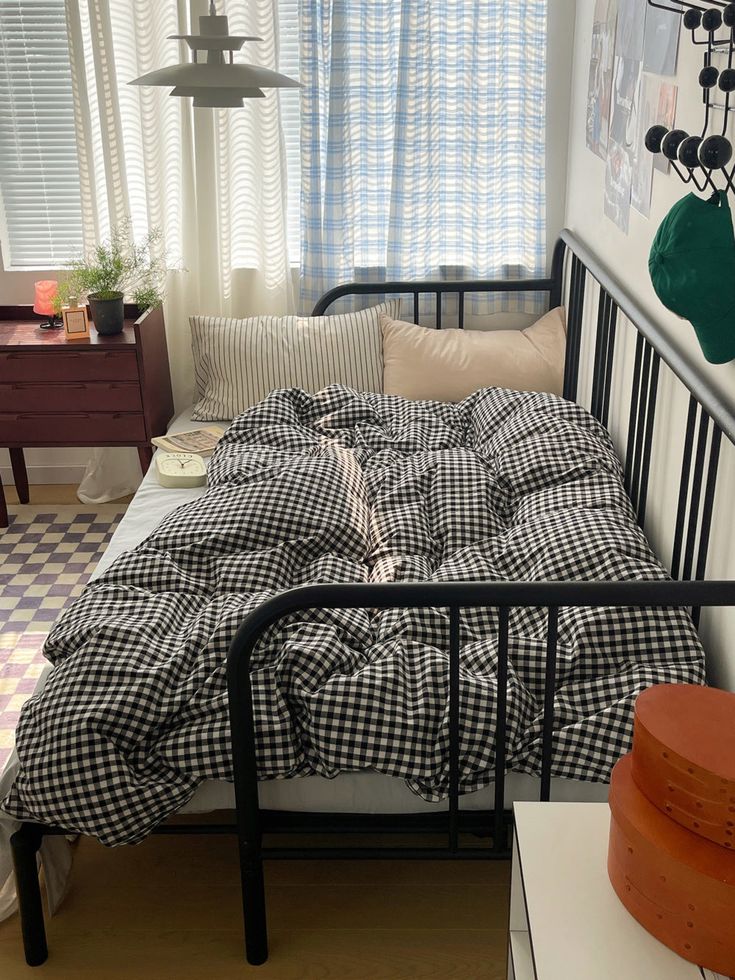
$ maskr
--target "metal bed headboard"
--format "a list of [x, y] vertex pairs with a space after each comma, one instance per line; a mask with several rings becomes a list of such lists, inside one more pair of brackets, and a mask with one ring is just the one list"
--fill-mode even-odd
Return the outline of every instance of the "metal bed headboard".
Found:
[[[581, 345], [591, 281], [597, 290], [597, 322], [592, 370], [590, 411], [606, 428], [609, 421], [616, 342], [620, 313], [627, 318], [637, 333], [625, 456], [625, 484], [642, 528], [646, 516], [660, 371], [662, 361], [689, 391], [690, 401], [684, 444], [679, 495], [670, 567], [673, 578], [702, 580], [705, 575], [722, 438], [723, 434], [735, 445], [735, 411], [717, 394], [699, 363], [683, 354], [649, 315], [622, 288], [594, 254], [570, 230], [563, 231], [555, 247], [549, 278], [528, 280], [396, 281], [381, 283], [347, 283], [330, 290], [314, 305], [313, 316], [324, 315], [336, 301], [350, 297], [394, 295], [413, 296], [413, 322], [420, 323], [420, 299], [427, 295], [435, 299], [435, 327], [441, 330], [443, 297], [458, 297], [458, 327], [464, 329], [466, 296], [475, 293], [547, 293], [550, 309], [563, 304], [567, 307], [567, 345], [563, 393], [566, 399], [576, 401], [579, 387]], [[696, 624], [700, 620], [697, 607], [692, 611]]]
[[[476, 582], [313, 585], [287, 591], [261, 604], [242, 623], [229, 649], [227, 668], [236, 812], [236, 824], [162, 824], [154, 833], [235, 834], [239, 845], [246, 956], [251, 965], [265, 962], [268, 955], [263, 858], [372, 858], [507, 859], [512, 819], [505, 806], [506, 733], [509, 610], [518, 606], [547, 607], [548, 613], [539, 799], [550, 799], [559, 608], [566, 606], [692, 607], [697, 621], [700, 607], [735, 606], [735, 581], [686, 581], [704, 580], [722, 436], [735, 443], [735, 414], [711, 386], [701, 366], [674, 347], [659, 326], [624, 291], [589, 249], [567, 230], [555, 247], [550, 277], [536, 280], [353, 283], [331, 290], [317, 304], [313, 313], [322, 315], [335, 300], [350, 296], [412, 294], [415, 322], [419, 321], [421, 295], [433, 294], [436, 299], [436, 327], [442, 328], [442, 297], [451, 293], [459, 296], [458, 324], [463, 327], [467, 293], [546, 293], [550, 306], [567, 305], [567, 346], [563, 396], [575, 401], [579, 385], [582, 338], [592, 283], [596, 283], [597, 320], [592, 363], [591, 412], [606, 426], [610, 410], [614, 360], [621, 313], [637, 331], [625, 458], [625, 483], [642, 525], [645, 520], [661, 363], [666, 365], [690, 393], [671, 567], [676, 581], [582, 582]], [[277, 813], [259, 809], [255, 730], [249, 672], [251, 655], [265, 631], [284, 617], [317, 608], [443, 608], [449, 611], [449, 793], [447, 813], [387, 815]], [[461, 609], [481, 606], [499, 609], [496, 748], [494, 763], [494, 810], [460, 812], [460, 701]], [[26, 962], [36, 966], [46, 960], [47, 950], [36, 858], [43, 836], [67, 831], [26, 822], [12, 838]], [[446, 847], [263, 847], [264, 832], [356, 832], [444, 832]], [[463, 847], [459, 833], [480, 831], [493, 837], [490, 847]]]

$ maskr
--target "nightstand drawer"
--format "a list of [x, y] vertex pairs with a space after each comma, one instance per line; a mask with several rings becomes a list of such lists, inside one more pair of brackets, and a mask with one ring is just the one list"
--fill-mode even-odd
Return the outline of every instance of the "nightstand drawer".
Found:
[[98, 351], [86, 349], [75, 351], [62, 351], [51, 354], [19, 352], [0, 352], [0, 383], [24, 382], [60, 382], [137, 380], [138, 375], [136, 351]]
[[126, 412], [141, 413], [143, 408], [138, 382], [88, 382], [66, 383], [21, 382], [13, 384], [0, 384], [0, 413], [34, 413], [41, 406], [45, 412]]
[[16, 443], [21, 446], [46, 446], [61, 445], [65, 446], [102, 445], [113, 443], [142, 443], [146, 442], [145, 421], [142, 415], [119, 413], [0, 413], [0, 445], [6, 445]]

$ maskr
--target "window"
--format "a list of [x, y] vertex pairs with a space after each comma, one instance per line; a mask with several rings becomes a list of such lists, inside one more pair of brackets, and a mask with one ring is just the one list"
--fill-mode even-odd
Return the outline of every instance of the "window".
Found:
[[[356, 278], [418, 279], [444, 277], [448, 267], [469, 278], [535, 277], [545, 272], [546, 41], [548, 0], [449, 0], [441, 5], [420, 0], [364, 0], [327, 4], [320, 0], [300, 0], [302, 107], [302, 199], [301, 302], [303, 309], [337, 283]], [[536, 297], [473, 297], [473, 309], [538, 308]]]
[[64, 0], [0, 0], [0, 240], [5, 268], [58, 268], [82, 248], [82, 228], [78, 162]]

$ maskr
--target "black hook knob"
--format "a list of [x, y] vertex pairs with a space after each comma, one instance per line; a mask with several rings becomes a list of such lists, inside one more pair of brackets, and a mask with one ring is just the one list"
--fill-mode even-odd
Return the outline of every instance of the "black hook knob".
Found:
[[702, 17], [702, 27], [707, 31], [712, 33], [718, 30], [722, 25], [722, 11], [718, 8], [706, 10]]
[[702, 88], [707, 89], [714, 88], [717, 84], [719, 76], [719, 70], [714, 66], [710, 65], [703, 68], [699, 76], [699, 82]]
[[647, 150], [653, 153], [657, 153], [661, 152], [663, 139], [667, 135], [668, 131], [667, 127], [662, 125], [655, 125], [648, 130], [645, 139], [645, 145]]
[[691, 30], [695, 30], [700, 27], [702, 20], [702, 14], [700, 10], [696, 9], [688, 9], [684, 15], [683, 22], [686, 29]]
[[678, 151], [682, 142], [687, 139], [689, 134], [682, 130], [672, 130], [663, 137], [661, 145], [661, 151], [666, 158], [671, 161], [676, 161], [678, 158]]
[[735, 3], [729, 3], [723, 11], [722, 15], [724, 24], [730, 28], [735, 27]]
[[728, 93], [735, 90], [735, 69], [729, 68], [724, 70], [720, 73], [719, 82], [719, 86], [722, 91]]
[[696, 169], [700, 166], [699, 155], [699, 149], [702, 142], [702, 137], [698, 136], [690, 136], [682, 141], [678, 149], [678, 161], [685, 167], [690, 170]]
[[704, 168], [709, 170], [725, 168], [732, 158], [733, 150], [731, 142], [725, 137], [720, 135], [714, 135], [705, 139], [699, 148], [699, 161]]

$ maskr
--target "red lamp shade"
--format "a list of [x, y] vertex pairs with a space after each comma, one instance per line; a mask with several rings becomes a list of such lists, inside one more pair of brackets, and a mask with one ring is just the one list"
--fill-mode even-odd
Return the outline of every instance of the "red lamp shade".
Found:
[[54, 304], [58, 291], [58, 282], [54, 280], [45, 280], [35, 282], [35, 293], [33, 310], [36, 314], [48, 316], [54, 316]]

